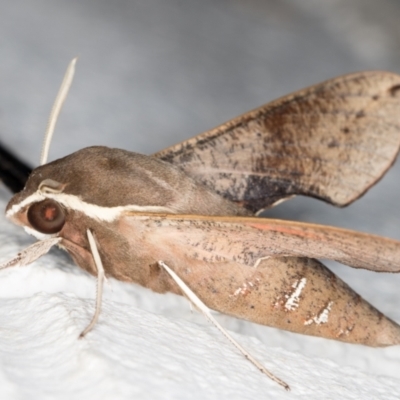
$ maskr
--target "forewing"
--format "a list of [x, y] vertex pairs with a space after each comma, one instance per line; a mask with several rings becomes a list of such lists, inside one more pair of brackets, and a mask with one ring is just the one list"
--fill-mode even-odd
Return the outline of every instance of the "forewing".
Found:
[[336, 78], [277, 100], [230, 121], [214, 129], [155, 154], [159, 158], [180, 166], [185, 172], [232, 201], [238, 202], [254, 211], [270, 206], [278, 200], [297, 194], [312, 196], [340, 206], [347, 205], [359, 197], [380, 178], [395, 160], [400, 144], [400, 75], [385, 72], [374, 71], [357, 73]]
[[400, 272], [400, 242], [386, 238], [339, 228], [298, 222], [250, 217], [228, 217], [185, 215], [128, 213], [130, 223], [135, 225], [152, 243], [158, 243], [160, 247], [179, 249], [190, 258], [211, 262], [231, 261], [250, 266], [256, 266], [260, 259], [273, 257], [290, 256], [324, 259], [331, 259], [356, 268], [362, 268], [380, 272]]
[[[381, 271], [400, 271], [400, 243], [359, 233], [321, 226], [255, 218], [204, 217], [199, 216], [127, 214], [121, 218], [121, 229], [128, 229], [131, 233], [127, 238], [136, 257], [142, 257], [139, 271], [146, 271], [146, 286], [158, 292], [170, 291], [179, 294], [180, 290], [167, 274], [155, 267], [160, 260], [165, 262], [191, 289], [208, 307], [223, 313], [255, 322], [300, 333], [373, 346], [386, 346], [400, 343], [400, 326], [385, 317], [313, 257], [334, 259], [352, 266]], [[134, 280], [135, 270], [132, 260], [126, 273]]]

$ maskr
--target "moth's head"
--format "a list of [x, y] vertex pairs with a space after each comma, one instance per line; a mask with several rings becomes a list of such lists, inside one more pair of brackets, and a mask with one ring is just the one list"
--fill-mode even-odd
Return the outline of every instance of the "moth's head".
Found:
[[91, 218], [100, 222], [113, 222], [125, 211], [192, 214], [232, 214], [235, 206], [196, 182], [175, 166], [152, 157], [117, 149], [96, 146], [82, 149], [70, 155], [34, 169], [23, 190], [12, 198], [6, 208], [6, 216], [17, 224], [22, 226], [30, 233], [40, 238], [42, 234], [54, 235], [60, 232], [66, 220], [72, 217]]
[[147, 156], [118, 149], [113, 149], [100, 146], [95, 146], [82, 149], [70, 155], [34, 169], [22, 191], [14, 196], [7, 205], [6, 212], [7, 217], [17, 224], [44, 234], [56, 234], [61, 230], [68, 212], [76, 211], [95, 219], [109, 221], [115, 219], [119, 213], [125, 209], [132, 211], [157, 212], [175, 212], [176, 192], [173, 186], [179, 180], [173, 166]]
[[12, 221], [18, 225], [23, 226], [27, 232], [39, 238], [43, 238], [43, 235], [55, 235], [61, 231], [66, 221], [66, 208], [56, 200], [47, 196], [50, 194], [54, 195], [62, 193], [63, 185], [59, 182], [49, 179], [43, 179], [36, 190], [30, 190], [26, 187], [23, 191], [15, 195], [8, 204], [6, 210], [6, 216]]

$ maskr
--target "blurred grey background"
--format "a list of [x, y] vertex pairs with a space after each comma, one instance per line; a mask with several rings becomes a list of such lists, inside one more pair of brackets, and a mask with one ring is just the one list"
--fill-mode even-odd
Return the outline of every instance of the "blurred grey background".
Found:
[[[73, 56], [79, 56], [75, 80], [58, 124], [50, 153], [50, 159], [58, 158], [85, 146], [100, 144], [146, 153], [151, 153], [202, 132], [275, 98], [335, 76], [359, 70], [378, 69], [400, 72], [400, 2], [393, 0], [359, 0], [350, 2], [345, 0], [241, 0], [114, 0], [110, 1], [80, 0], [21, 0], [3, 1], [0, 6], [0, 141], [34, 166], [38, 163], [43, 134], [52, 103], [67, 65]], [[336, 225], [400, 239], [399, 217], [400, 191], [400, 167], [398, 162], [382, 181], [357, 203], [341, 211], [312, 199], [297, 198], [274, 209], [269, 215], [282, 218], [303, 220]], [[398, 288], [400, 284], [399, 276], [382, 276], [335, 266], [335, 270], [363, 295], [393, 318], [400, 321]], [[10, 195], [3, 190], [0, 195], [6, 198]]]

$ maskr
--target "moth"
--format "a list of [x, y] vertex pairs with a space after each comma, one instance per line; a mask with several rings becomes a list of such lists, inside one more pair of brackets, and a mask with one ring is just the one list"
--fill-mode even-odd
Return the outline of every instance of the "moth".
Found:
[[[395, 161], [400, 145], [400, 76], [389, 72], [371, 71], [342, 76], [305, 89], [260, 107], [207, 132], [149, 156], [118, 149], [97, 146], [85, 148], [65, 157], [38, 167], [31, 173], [23, 190], [13, 196], [6, 208], [6, 217], [40, 240], [1, 267], [28, 264], [56, 245], [67, 251], [78, 266], [97, 277], [100, 290], [104, 276], [139, 284], [160, 293], [169, 292], [186, 295], [208, 308], [236, 317], [294, 332], [370, 346], [386, 346], [400, 344], [400, 326], [385, 316], [363, 299], [318, 260], [322, 258], [335, 260], [352, 267], [384, 272], [400, 272], [400, 242], [389, 239], [329, 226], [262, 218], [256, 216], [262, 211], [296, 195], [310, 196], [340, 207], [348, 205], [361, 196], [380, 179]], [[99, 289], [95, 316], [85, 333], [94, 326], [100, 310], [101, 293]]]

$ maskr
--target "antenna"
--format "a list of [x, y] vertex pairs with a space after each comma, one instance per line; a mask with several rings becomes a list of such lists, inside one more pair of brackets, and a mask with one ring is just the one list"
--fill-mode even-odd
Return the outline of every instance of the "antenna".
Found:
[[77, 57], [75, 57], [69, 64], [65, 74], [61, 85], [58, 93], [55, 100], [49, 117], [44, 139], [42, 149], [40, 160], [40, 165], [46, 164], [48, 157], [49, 149], [55, 127], [57, 120], [64, 102], [66, 98], [73, 79]]

